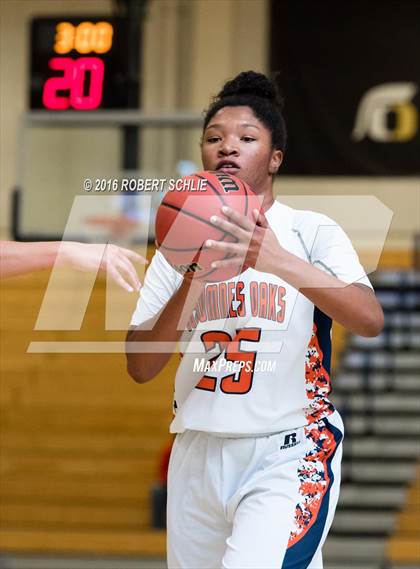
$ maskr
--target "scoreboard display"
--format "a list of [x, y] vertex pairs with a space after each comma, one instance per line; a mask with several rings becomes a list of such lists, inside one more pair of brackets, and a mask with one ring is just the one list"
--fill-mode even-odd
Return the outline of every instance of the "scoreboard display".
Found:
[[96, 109], [118, 109], [137, 108], [138, 104], [132, 104], [131, 91], [138, 86], [138, 77], [129, 78], [128, 67], [128, 37], [126, 20], [118, 18], [105, 18], [91, 17], [87, 18], [36, 18], [31, 21], [30, 109], [35, 110], [64, 111], [92, 111]]

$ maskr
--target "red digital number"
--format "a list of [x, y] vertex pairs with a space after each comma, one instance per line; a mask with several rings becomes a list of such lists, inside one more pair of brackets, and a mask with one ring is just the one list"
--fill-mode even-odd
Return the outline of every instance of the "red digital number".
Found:
[[57, 95], [57, 91], [62, 90], [70, 90], [72, 86], [73, 76], [73, 60], [70, 58], [52, 58], [49, 62], [49, 67], [54, 70], [63, 70], [64, 74], [59, 77], [53, 77], [47, 80], [44, 86], [43, 93], [43, 103], [46, 108], [57, 110], [64, 110], [69, 108], [69, 97], [61, 95]]
[[[52, 58], [49, 63], [49, 67], [54, 70], [60, 70], [64, 71], [63, 75], [59, 77], [53, 77], [47, 80], [44, 86], [43, 93], [43, 103], [46, 108], [54, 110], [64, 110], [70, 107], [77, 110], [92, 110], [98, 108], [101, 103], [102, 99], [104, 72], [104, 64], [101, 59], [94, 57], [85, 57], [74, 60], [71, 58]], [[87, 73], [90, 73], [90, 80], [88, 93], [85, 96], [84, 92]], [[68, 91], [68, 95], [64, 94], [58, 94], [57, 91]]]
[[[201, 338], [207, 352], [219, 345], [221, 352], [225, 350], [225, 360], [232, 362], [240, 362], [240, 370], [235, 373], [229, 374], [221, 378], [220, 389], [227, 394], [245, 394], [251, 390], [254, 371], [254, 366], [257, 354], [255, 351], [245, 351], [240, 349], [240, 341], [246, 341], [259, 342], [261, 334], [261, 328], [245, 328], [237, 331], [236, 335], [232, 341], [231, 335], [224, 331], [209, 331], [202, 334]], [[211, 391], [215, 391], [216, 387], [216, 378], [204, 375], [196, 387], [200, 389]], [[209, 360], [211, 362], [216, 360], [220, 355], [220, 353]]]
[[[73, 87], [70, 93], [70, 100], [72, 108], [79, 110], [95, 109], [100, 105], [102, 98], [102, 92], [104, 73], [104, 64], [101, 59], [93, 57], [86, 57], [76, 60], [74, 67], [74, 74]], [[85, 96], [83, 95], [84, 89], [84, 85], [87, 72], [90, 72], [90, 86], [89, 93]]]

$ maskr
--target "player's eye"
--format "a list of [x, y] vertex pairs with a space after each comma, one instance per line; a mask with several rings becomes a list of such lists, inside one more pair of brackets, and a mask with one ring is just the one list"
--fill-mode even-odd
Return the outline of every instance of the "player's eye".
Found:
[[249, 136], [244, 136], [243, 135], [242, 140], [246, 142], [251, 142], [257, 140], [253, 137]]
[[206, 142], [210, 143], [214, 143], [220, 140], [220, 137], [215, 136], [211, 136], [206, 139]]

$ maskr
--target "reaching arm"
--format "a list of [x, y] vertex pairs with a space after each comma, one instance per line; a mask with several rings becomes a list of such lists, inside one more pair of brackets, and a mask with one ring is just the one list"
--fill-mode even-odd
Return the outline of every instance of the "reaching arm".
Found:
[[56, 263], [61, 266], [67, 266], [81, 271], [98, 270], [109, 273], [115, 282], [128, 291], [138, 290], [141, 286], [135, 269], [131, 261], [135, 261], [143, 263], [147, 262], [143, 257], [132, 251], [110, 244], [86, 244], [75, 242], [32, 242], [28, 243], [8, 241], [0, 241], [0, 277], [5, 278], [50, 268]]
[[45, 269], [52, 267], [55, 261], [58, 251], [60, 242], [35, 242], [27, 243], [8, 241], [0, 241], [0, 262], [1, 270], [0, 272], [1, 278], [5, 278]]

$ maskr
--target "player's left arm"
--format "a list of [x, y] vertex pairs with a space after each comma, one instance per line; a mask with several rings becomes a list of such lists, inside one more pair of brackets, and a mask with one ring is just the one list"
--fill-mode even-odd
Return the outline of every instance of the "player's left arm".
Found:
[[382, 309], [372, 289], [368, 286], [356, 283], [349, 284], [291, 253], [282, 247], [270, 227], [264, 215], [255, 211], [255, 225], [247, 218], [230, 209], [225, 212], [227, 219], [217, 218], [215, 224], [236, 236], [238, 241], [234, 243], [207, 241], [206, 246], [211, 248], [220, 249], [232, 256], [227, 260], [215, 261], [212, 266], [223, 267], [242, 259], [247, 266], [251, 266], [260, 271], [275, 274], [297, 289], [323, 312], [352, 332], [362, 336], [371, 337], [377, 336], [382, 330], [384, 325], [384, 317]]
[[[348, 284], [331, 275], [327, 274], [305, 261], [286, 251], [279, 264], [279, 272], [284, 280], [296, 288], [323, 312], [352, 332], [365, 337], [374, 337], [380, 334], [384, 325], [384, 317], [382, 309], [373, 290], [363, 284], [356, 283]], [[311, 282], [316, 283], [314, 287]]]

